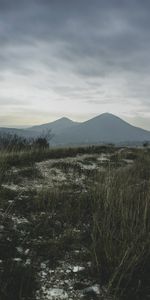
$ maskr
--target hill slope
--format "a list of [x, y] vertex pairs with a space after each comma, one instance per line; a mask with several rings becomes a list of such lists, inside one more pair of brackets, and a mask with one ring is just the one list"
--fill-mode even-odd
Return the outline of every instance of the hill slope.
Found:
[[32, 130], [24, 129], [10, 128], [0, 127], [0, 134], [8, 134], [8, 133], [12, 135], [16, 135], [28, 138], [30, 138], [36, 137], [40, 134], [37, 132]]

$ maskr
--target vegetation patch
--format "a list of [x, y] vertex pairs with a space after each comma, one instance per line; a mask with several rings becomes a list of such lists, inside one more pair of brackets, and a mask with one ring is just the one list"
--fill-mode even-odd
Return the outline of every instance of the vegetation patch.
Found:
[[[124, 149], [104, 148], [105, 153], [101, 154], [101, 147], [77, 149], [58, 149], [47, 149], [34, 152], [30, 150], [2, 153], [0, 157], [1, 174], [0, 193], [0, 298], [6, 300], [26, 299], [35, 300], [46, 300], [58, 297], [62, 294], [68, 299], [135, 299], [140, 300], [149, 299], [150, 273], [150, 240], [149, 236], [150, 228], [150, 153], [148, 149]], [[24, 183], [25, 189], [18, 188]], [[60, 173], [64, 181], [59, 181]], [[70, 157], [66, 158], [70, 150]], [[16, 161], [20, 155], [20, 162]]]

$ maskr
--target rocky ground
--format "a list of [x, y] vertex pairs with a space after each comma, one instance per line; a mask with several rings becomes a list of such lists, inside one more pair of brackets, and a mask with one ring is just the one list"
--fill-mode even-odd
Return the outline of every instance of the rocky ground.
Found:
[[58, 159], [39, 162], [32, 166], [26, 166], [21, 168], [13, 167], [9, 170], [4, 183], [1, 187], [0, 194], [1, 199], [0, 208], [0, 238], [1, 242], [0, 253], [0, 292], [2, 300], [32, 299], [36, 300], [73, 299], [110, 299], [106, 288], [102, 286], [100, 280], [97, 276], [93, 267], [90, 246], [91, 238], [89, 229], [90, 225], [90, 219], [88, 222], [88, 216], [79, 217], [76, 208], [75, 200], [79, 198], [81, 193], [87, 194], [88, 190], [88, 186], [92, 181], [97, 172], [103, 172], [113, 163], [118, 167], [122, 166], [127, 167], [133, 160], [124, 160], [117, 162], [110, 155], [100, 154], [93, 155], [79, 155], [73, 158]]

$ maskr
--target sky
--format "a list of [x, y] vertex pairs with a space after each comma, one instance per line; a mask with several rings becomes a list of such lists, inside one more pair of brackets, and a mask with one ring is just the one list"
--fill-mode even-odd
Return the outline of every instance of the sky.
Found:
[[0, 0], [0, 126], [27, 126], [49, 122], [64, 116], [80, 122], [105, 112], [109, 112], [117, 115], [133, 124], [150, 130], [150, 1], [145, 0], [46, 0]]

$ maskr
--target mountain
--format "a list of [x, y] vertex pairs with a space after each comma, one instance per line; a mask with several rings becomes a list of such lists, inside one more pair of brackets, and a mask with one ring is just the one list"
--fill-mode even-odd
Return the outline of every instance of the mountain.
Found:
[[52, 134], [57, 135], [61, 134], [65, 129], [70, 128], [77, 125], [78, 123], [71, 120], [68, 118], [64, 117], [62, 118], [61, 118], [53, 122], [45, 124], [34, 126], [30, 128], [29, 129], [29, 130], [41, 133], [45, 132], [49, 130], [51, 130]]
[[85, 122], [79, 124], [73, 127], [64, 129], [59, 135], [55, 136], [54, 140], [55, 144], [64, 145], [86, 144], [109, 143], [116, 143], [114, 144], [123, 143], [130, 143], [143, 142], [147, 140], [150, 141], [150, 132], [140, 128], [135, 127], [124, 121], [118, 117], [112, 114], [105, 113], [100, 115]]
[[135, 145], [146, 141], [150, 141], [150, 131], [145, 130], [131, 125], [118, 117], [112, 114], [108, 113], [104, 113], [85, 122], [80, 123], [74, 122], [67, 118], [62, 118], [50, 123], [32, 127], [27, 129], [0, 128], [0, 132], [7, 133], [7, 132], [27, 137], [35, 137], [39, 136], [44, 132], [46, 133], [49, 129], [54, 135], [51, 141], [51, 145], [56, 146], [62, 146], [81, 145], [88, 144], [86, 145], [97, 144], [109, 143], [120, 144], [125, 144], [123, 145], [131, 144]]

